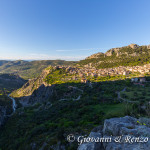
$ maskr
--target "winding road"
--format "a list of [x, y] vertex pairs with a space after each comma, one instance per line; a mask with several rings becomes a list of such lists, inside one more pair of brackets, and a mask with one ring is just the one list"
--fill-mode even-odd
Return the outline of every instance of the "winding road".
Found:
[[127, 91], [126, 90], [126, 86], [122, 91], [118, 92], [117, 91], [118, 97], [119, 100], [123, 100], [124, 102], [133, 103], [138, 103], [138, 101], [131, 101], [127, 99], [123, 98], [122, 98], [120, 93], [123, 92]]

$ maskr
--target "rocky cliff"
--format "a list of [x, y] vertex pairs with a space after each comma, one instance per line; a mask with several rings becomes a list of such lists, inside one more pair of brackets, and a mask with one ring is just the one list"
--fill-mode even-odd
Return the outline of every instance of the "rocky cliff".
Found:
[[59, 69], [59, 66], [55, 67], [49, 66], [51, 67], [46, 68], [39, 77], [33, 79], [28, 81], [28, 82], [19, 89], [13, 92], [12, 92], [10, 96], [15, 98], [17, 100], [24, 106], [35, 105], [33, 104], [39, 103], [57, 101], [79, 100], [83, 91], [77, 87], [71, 86], [69, 84], [69, 80], [71, 85], [72, 81], [72, 76], [69, 72], [68, 69], [70, 68], [60, 67]]
[[[124, 47], [114, 48], [111, 49], [104, 53], [100, 52], [99, 52], [88, 57], [85, 59], [99, 58], [101, 56], [105, 56], [103, 57], [110, 56], [111, 56], [115, 53], [117, 57], [123, 54], [127, 54], [125, 53], [121, 53], [121, 49], [124, 48], [128, 48], [135, 49], [139, 48], [139, 45], [135, 44], [131, 44], [129, 45]], [[149, 48], [149, 46], [146, 47]]]
[[100, 52], [95, 54], [94, 54], [86, 58], [87, 59], [98, 58], [100, 56], [104, 56], [104, 53]]
[[45, 82], [44, 80], [47, 74], [49, 73], [50, 69], [45, 69], [41, 74], [41, 75], [36, 78], [32, 79], [31, 79], [24, 85], [19, 89], [13, 92], [12, 92], [10, 96], [15, 97], [13, 98], [19, 99], [19, 102], [24, 106], [32, 105], [39, 102], [43, 102], [49, 98], [49, 97], [53, 92], [53, 86], [50, 85]]
[[121, 47], [113, 48], [110, 49], [104, 53], [99, 52], [99, 53], [94, 54], [88, 57], [84, 60], [82, 60], [77, 64], [83, 66], [88, 66], [100, 68], [108, 68], [120, 66], [125, 66], [142, 64], [149, 63], [148, 61], [150, 57], [150, 46], [140, 46], [136, 44], [129, 44], [131, 45]]
[[104, 122], [104, 127], [100, 126], [92, 130], [92, 131], [87, 139], [89, 140], [91, 138], [95, 139], [96, 142], [87, 142], [87, 140], [78, 147], [78, 150], [150, 150], [150, 139], [149, 141], [150, 135], [150, 119], [142, 118], [138, 119], [128, 116], [121, 118], [116, 118], [106, 119]]

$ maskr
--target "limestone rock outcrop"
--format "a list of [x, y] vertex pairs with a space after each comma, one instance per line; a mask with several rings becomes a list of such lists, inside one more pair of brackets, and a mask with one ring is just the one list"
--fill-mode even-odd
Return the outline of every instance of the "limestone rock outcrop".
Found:
[[139, 45], [135, 44], [130, 44], [129, 47], [132, 47], [130, 48], [135, 49], [139, 47]]
[[44, 80], [46, 76], [49, 72], [50, 71], [45, 69], [39, 77], [29, 80], [26, 84], [22, 86], [23, 87], [17, 90], [12, 92], [10, 96], [14, 97], [15, 99], [19, 99], [19, 101], [23, 106], [27, 106], [36, 104], [37, 103], [44, 102], [52, 95], [53, 91], [53, 86], [50, 85], [45, 82]]
[[142, 121], [146, 120], [147, 124], [148, 122], [149, 124], [150, 120], [149, 118], [145, 119], [137, 119], [129, 116], [126, 116], [121, 118], [116, 118], [106, 119], [104, 122], [104, 124], [103, 129], [95, 131], [95, 133], [93, 130], [89, 136], [89, 137], [104, 138], [110, 137], [111, 138], [111, 142], [109, 141], [110, 142], [103, 141], [105, 142], [90, 142], [81, 144], [78, 148], [78, 150], [150, 150], [150, 139], [149, 141], [150, 135], [150, 128], [146, 124], [144, 125], [140, 122], [144, 122]]
[[94, 54], [86, 58], [87, 59], [98, 58], [100, 56], [104, 55], [104, 53], [100, 52], [95, 54]]

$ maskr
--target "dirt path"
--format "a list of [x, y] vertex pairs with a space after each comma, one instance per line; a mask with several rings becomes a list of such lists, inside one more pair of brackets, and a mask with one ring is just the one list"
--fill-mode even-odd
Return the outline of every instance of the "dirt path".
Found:
[[[126, 90], [126, 86], [122, 91], [118, 92], [117, 91], [118, 97], [118, 99], [124, 101], [124, 102], [133, 103], [138, 103], [138, 101], [131, 101], [127, 99], [121, 97], [120, 93], [123, 92], [127, 91]], [[120, 100], [120, 102], [121, 102], [121, 101]]]

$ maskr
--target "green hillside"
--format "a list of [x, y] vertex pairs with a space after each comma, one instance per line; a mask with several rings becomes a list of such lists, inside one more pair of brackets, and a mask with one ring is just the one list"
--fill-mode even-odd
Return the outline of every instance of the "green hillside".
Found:
[[[7, 121], [5, 125], [0, 131], [0, 147], [4, 150], [21, 150], [32, 149], [32, 145], [36, 142], [36, 149], [40, 149], [45, 142], [46, 144], [45, 149], [48, 149], [52, 146], [56, 146], [59, 142], [67, 147], [66, 150], [73, 150], [77, 149], [77, 143], [69, 144], [66, 139], [66, 136], [71, 133], [73, 134], [82, 135], [88, 134], [94, 127], [102, 123], [106, 118], [117, 117], [123, 116], [128, 114], [129, 110], [131, 110], [133, 106], [129, 106], [116, 102], [117, 94], [115, 94], [115, 91], [121, 89], [126, 85], [125, 81], [117, 81], [115, 82], [104, 82], [96, 84], [93, 84], [93, 88], [90, 88], [88, 85], [80, 83], [72, 83], [58, 84], [53, 90], [55, 91], [52, 99], [47, 100], [53, 105], [48, 105], [48, 103], [38, 104], [32, 107], [22, 108], [18, 109], [16, 113]], [[81, 99], [79, 101], [69, 100], [82, 93]], [[79, 92], [78, 90], [70, 89], [70, 87], [76, 87], [83, 91], [83, 93]], [[60, 99], [69, 99], [65, 101]]]
[[[149, 108], [147, 104], [149, 101], [149, 92], [150, 86], [149, 82], [144, 83], [144, 86], [140, 84], [136, 85], [129, 80], [131, 79], [126, 79], [121, 76], [119, 77], [101, 77], [98, 82], [95, 78], [89, 82], [85, 83], [81, 83], [80, 80], [70, 80], [71, 76], [66, 70], [58, 68], [54, 70], [52, 67], [48, 67], [38, 78], [30, 80], [21, 88], [16, 91], [17, 93], [20, 92], [22, 99], [15, 97], [17, 104], [19, 104], [19, 100], [24, 102], [29, 99], [31, 100], [28, 107], [23, 107], [19, 106], [14, 114], [5, 124], [0, 130], [0, 148], [3, 150], [24, 150], [41, 149], [42, 147], [46, 150], [55, 148], [60, 145], [65, 147], [66, 150], [76, 150], [78, 146], [76, 142], [69, 144], [66, 139], [68, 134], [73, 134], [77, 136], [82, 135], [88, 135], [93, 128], [103, 124], [104, 120], [109, 118], [116, 117], [121, 117], [127, 115], [135, 117], [141, 117], [139, 116], [149, 117]], [[136, 94], [138, 97], [136, 100], [134, 97]], [[32, 101], [35, 101], [34, 105], [32, 105]], [[118, 78], [119, 79], [114, 81], [114, 78]], [[142, 106], [146, 107], [143, 111]], [[45, 98], [48, 93], [49, 97]], [[149, 81], [150, 79], [148, 78], [145, 80]], [[51, 84], [55, 84], [55, 85], [51, 87]], [[135, 92], [139, 89], [139, 93]], [[130, 100], [134, 102], [129, 103]]]
[[[52, 97], [42, 104], [37, 103], [36, 105], [29, 107], [21, 108], [17, 109], [16, 113], [7, 121], [4, 127], [0, 129], [0, 148], [3, 150], [25, 150], [27, 149], [32, 150], [35, 144], [35, 149], [40, 149], [44, 145], [44, 150], [52, 149], [52, 147], [57, 147], [59, 144], [66, 147], [66, 150], [76, 150], [78, 146], [76, 142], [72, 143], [68, 143], [66, 139], [68, 134], [81, 135], [88, 135], [91, 130], [95, 127], [103, 124], [103, 120], [114, 117], [121, 117], [126, 115], [130, 115], [136, 117], [143, 116], [141, 115], [147, 116], [146, 112], [138, 109], [141, 104], [142, 100], [139, 100], [139, 103], [137, 104], [125, 102], [120, 103], [117, 99], [117, 91], [123, 91], [124, 87], [128, 87], [127, 90], [132, 89], [136, 90], [137, 86], [133, 84], [129, 84], [129, 80], [119, 80], [117, 81], [110, 81], [94, 83], [92, 89], [88, 84], [80, 83], [65, 83], [56, 85], [53, 89], [54, 93]], [[77, 95], [81, 95], [80, 100], [73, 100], [75, 96], [79, 96]], [[148, 95], [149, 84], [147, 82], [146, 89]], [[144, 90], [145, 88], [141, 86], [139, 89]], [[79, 93], [79, 90], [75, 90], [75, 87], [81, 91], [84, 91]]]
[[37, 77], [42, 71], [42, 70], [50, 65], [54, 66], [57, 65], [73, 65], [77, 62], [73, 61], [56, 60], [49, 60], [33, 61], [29, 61], [31, 62], [27, 61], [20, 60], [14, 61], [5, 61], [1, 60], [0, 63], [0, 73], [13, 73], [17, 74], [23, 78], [25, 79], [29, 79], [35, 77]]

